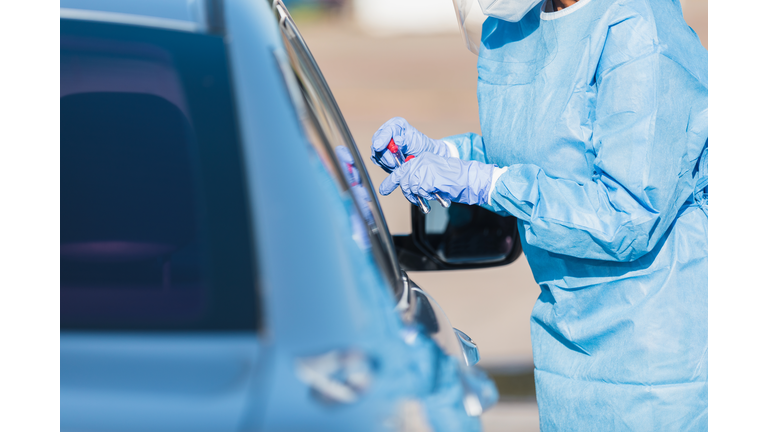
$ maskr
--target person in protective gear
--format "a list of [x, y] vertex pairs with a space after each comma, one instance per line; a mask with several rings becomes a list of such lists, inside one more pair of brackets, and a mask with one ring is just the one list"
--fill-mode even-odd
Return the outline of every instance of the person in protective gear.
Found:
[[[678, 0], [581, 0], [563, 9], [559, 1], [529, 2], [480, 0], [487, 17], [478, 46], [478, 99], [482, 135], [469, 133], [432, 141], [399, 117], [386, 122], [373, 137], [372, 158], [391, 174], [379, 188], [386, 195], [400, 185], [407, 199], [443, 192], [455, 201], [479, 205], [518, 219], [523, 249], [541, 292], [531, 314], [531, 330], [541, 431], [582, 430], [682, 431], [707, 429], [708, 390], [707, 285], [708, 241], [707, 205], [708, 123], [708, 56], [695, 33], [685, 23]], [[396, 169], [382, 157], [382, 144], [391, 138], [415, 159]]]

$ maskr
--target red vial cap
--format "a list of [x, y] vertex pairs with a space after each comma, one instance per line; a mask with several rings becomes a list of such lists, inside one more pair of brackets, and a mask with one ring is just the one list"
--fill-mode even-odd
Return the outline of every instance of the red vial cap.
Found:
[[390, 141], [387, 147], [390, 152], [393, 153], [397, 153], [399, 150], [398, 146], [396, 144], [393, 139], [390, 139]]

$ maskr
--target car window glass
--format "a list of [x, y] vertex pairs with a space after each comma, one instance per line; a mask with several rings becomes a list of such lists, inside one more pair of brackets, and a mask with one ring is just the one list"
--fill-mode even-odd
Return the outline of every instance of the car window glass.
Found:
[[71, 20], [61, 20], [60, 118], [61, 180], [60, 241], [60, 323], [62, 330], [257, 330], [258, 318], [250, 227], [224, 42], [220, 37], [130, 26]]
[[[357, 218], [370, 238], [371, 249], [396, 296], [399, 297], [404, 291], [392, 241], [374, 190], [354, 141], [330, 91], [310, 52], [289, 15], [280, 1], [274, 1], [275, 8], [284, 40], [289, 63], [295, 79], [287, 79], [289, 87], [298, 84], [299, 91], [289, 90], [292, 94], [301, 93], [301, 99], [294, 97], [294, 103], [311, 140], [313, 135], [318, 138], [311, 143], [324, 160], [332, 157], [334, 176], [343, 190], [348, 190], [355, 202], [358, 212]], [[278, 62], [283, 62], [277, 54]]]
[[353, 231], [353, 238], [361, 249], [372, 252], [376, 246], [371, 244], [371, 233], [368, 226], [374, 224], [373, 217], [368, 205], [361, 206], [356, 203], [370, 202], [362, 187], [360, 174], [356, 167], [353, 157], [346, 146], [331, 144], [339, 141], [334, 135], [335, 129], [329, 121], [327, 113], [317, 102], [317, 93], [310, 88], [299, 85], [290, 62], [283, 52], [276, 50], [274, 54], [285, 79], [297, 116], [302, 124], [307, 139], [326, 171], [335, 181], [338, 188], [344, 193], [349, 193], [355, 203], [352, 208], [350, 214]]

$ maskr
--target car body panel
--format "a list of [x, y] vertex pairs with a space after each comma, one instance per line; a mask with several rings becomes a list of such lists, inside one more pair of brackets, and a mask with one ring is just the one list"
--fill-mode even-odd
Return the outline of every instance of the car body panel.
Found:
[[[258, 0], [227, 0], [223, 5], [229, 61], [250, 212], [257, 265], [262, 325], [259, 332], [143, 333], [61, 331], [61, 431], [240, 430], [389, 430], [408, 427], [408, 418], [402, 416], [404, 406], [423, 408], [436, 430], [478, 430], [479, 419], [467, 416], [462, 401], [461, 369], [455, 357], [449, 356], [416, 324], [405, 325], [396, 312], [393, 290], [372, 254], [354, 240], [355, 203], [348, 191], [340, 190], [307, 140], [277, 58], [287, 55], [269, 2]], [[302, 361], [335, 352], [358, 352], [371, 361], [371, 384], [351, 403], [324, 402], [298, 371]], [[122, 1], [97, 2], [62, 0], [62, 19], [81, 19], [168, 28], [163, 21], [116, 21], [108, 16], [73, 14], [70, 10], [95, 11], [186, 22], [202, 32], [206, 22], [203, 1], [132, 2]]]
[[232, 431], [239, 430], [241, 416], [254, 384], [255, 372], [258, 368], [259, 344], [253, 333], [207, 334], [120, 334], [95, 332], [62, 334], [60, 354], [60, 430], [135, 431], [139, 430]]
[[[231, 35], [231, 56], [246, 160], [254, 208], [271, 208], [256, 214], [258, 254], [262, 262], [261, 282], [265, 298], [270, 339], [275, 341], [277, 375], [292, 378], [278, 381], [270, 393], [270, 404], [264, 429], [277, 430], [318, 425], [343, 419], [350, 431], [393, 409], [383, 394], [416, 393], [405, 389], [387, 389], [388, 383], [406, 382], [407, 366], [407, 348], [399, 334], [402, 327], [393, 313], [394, 302], [371, 257], [352, 240], [351, 197], [341, 195], [319, 160], [313, 156], [304, 136], [276, 61], [274, 50], [283, 50], [277, 27], [266, 2], [236, 1], [226, 3], [225, 13], [228, 31]], [[353, 410], [339, 409], [331, 410], [310, 399], [304, 386], [293, 378], [293, 363], [297, 357], [316, 355], [333, 348], [359, 347], [376, 357], [380, 362], [372, 394]], [[290, 230], [274, 230], [279, 225], [295, 227]], [[284, 314], [272, 314], [268, 311], [291, 311]], [[299, 270], [286, 268], [293, 263]], [[351, 311], [341, 315], [338, 310]]]

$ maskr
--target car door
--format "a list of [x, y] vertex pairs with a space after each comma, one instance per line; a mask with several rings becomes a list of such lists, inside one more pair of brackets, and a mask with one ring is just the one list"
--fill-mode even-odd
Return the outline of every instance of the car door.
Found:
[[261, 311], [237, 129], [224, 40], [219, 36], [150, 25], [119, 23], [120, 14], [110, 15], [111, 23], [94, 20], [95, 15], [70, 9], [61, 21], [61, 89], [60, 402], [61, 431], [238, 431], [261, 362]]

